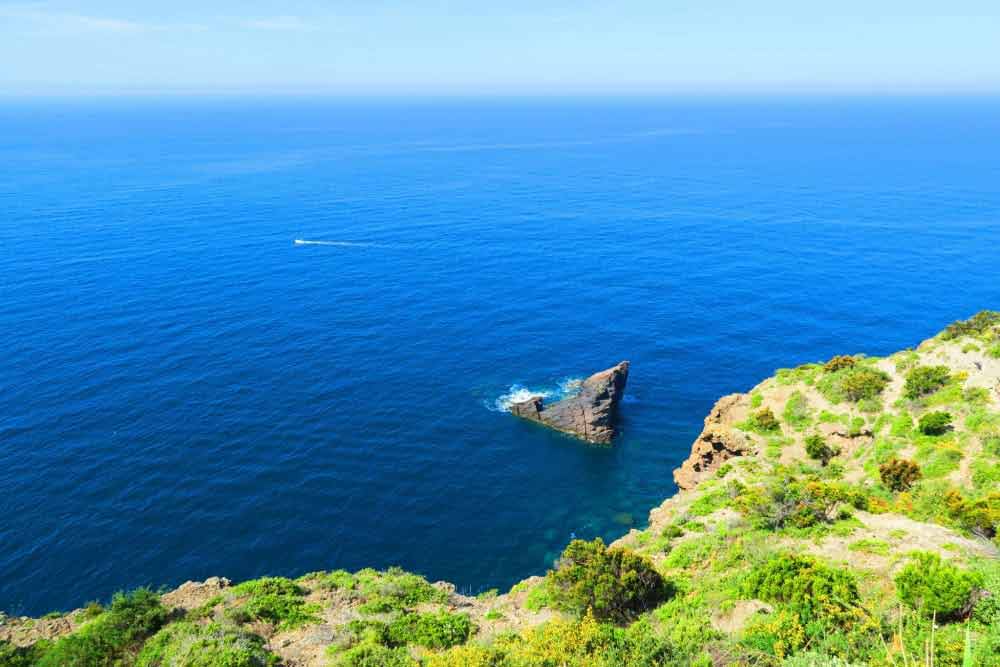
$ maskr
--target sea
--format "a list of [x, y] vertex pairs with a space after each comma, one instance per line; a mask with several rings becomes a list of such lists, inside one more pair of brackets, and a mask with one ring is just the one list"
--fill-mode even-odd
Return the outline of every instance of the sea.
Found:
[[[0, 99], [0, 609], [13, 615], [65, 610], [139, 586], [167, 587], [216, 575], [233, 579], [398, 565], [473, 594], [545, 572], [572, 538], [612, 540], [646, 523], [648, 512], [676, 491], [672, 476], [718, 396], [748, 389], [778, 369], [852, 352], [879, 355], [916, 345], [954, 320], [1000, 303], [1000, 99], [984, 97], [787, 97], [360, 99], [241, 97]], [[537, 391], [555, 400], [579, 379], [627, 358], [632, 366], [614, 446], [593, 446], [514, 418], [504, 410], [512, 399]]]

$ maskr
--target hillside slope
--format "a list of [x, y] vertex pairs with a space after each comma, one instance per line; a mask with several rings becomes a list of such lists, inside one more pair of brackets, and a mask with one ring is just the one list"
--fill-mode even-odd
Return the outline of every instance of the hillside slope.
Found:
[[505, 594], [459, 595], [446, 582], [433, 584], [402, 570], [312, 573], [298, 579], [266, 578], [234, 586], [222, 578], [188, 584], [163, 595], [140, 591], [118, 596], [107, 609], [96, 606], [40, 619], [5, 618], [0, 626], [0, 665], [285, 666], [411, 666], [768, 665], [787, 667], [869, 665], [997, 666], [1000, 655], [1000, 313], [985, 312], [951, 326], [918, 347], [881, 358], [854, 355], [780, 371], [747, 392], [723, 397], [711, 412], [687, 462], [674, 475], [682, 490], [651, 511], [648, 528], [632, 531], [611, 545], [575, 541], [549, 576], [528, 579]]

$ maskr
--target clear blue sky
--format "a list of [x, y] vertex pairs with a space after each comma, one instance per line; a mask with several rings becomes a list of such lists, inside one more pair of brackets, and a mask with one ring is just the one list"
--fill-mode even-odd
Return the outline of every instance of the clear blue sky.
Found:
[[312, 92], [340, 94], [459, 94], [855, 92], [1000, 92], [1000, 0], [841, 0], [823, 3], [806, 0], [661, 0], [448, 2], [423, 0], [310, 1], [306, 0], [109, 0], [24, 2], [0, 0], [0, 94], [128, 92]]

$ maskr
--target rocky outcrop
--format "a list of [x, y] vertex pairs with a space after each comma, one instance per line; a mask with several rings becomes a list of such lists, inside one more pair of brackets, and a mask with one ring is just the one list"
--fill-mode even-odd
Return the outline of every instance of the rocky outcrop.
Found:
[[676, 483], [680, 489], [693, 489], [701, 480], [715, 472], [725, 461], [733, 457], [746, 455], [753, 452], [752, 444], [741, 431], [733, 429], [733, 424], [743, 421], [748, 415], [749, 401], [747, 394], [730, 394], [718, 400], [704, 421], [704, 429], [693, 444], [690, 456], [673, 474]]
[[536, 397], [511, 405], [510, 412], [516, 416], [538, 422], [557, 430], [574, 435], [589, 442], [608, 445], [615, 435], [619, 404], [623, 396], [629, 369], [629, 361], [623, 361], [617, 365], [588, 377], [581, 384], [579, 393], [547, 406], [541, 397]]

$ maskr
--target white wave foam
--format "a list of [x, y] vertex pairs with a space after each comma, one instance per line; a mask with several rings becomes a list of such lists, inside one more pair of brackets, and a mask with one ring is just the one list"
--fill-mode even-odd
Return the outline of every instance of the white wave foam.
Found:
[[535, 397], [548, 398], [552, 395], [552, 391], [539, 391], [531, 390], [520, 385], [512, 385], [507, 392], [498, 397], [490, 408], [499, 412], [509, 412], [512, 405], [528, 400]]
[[316, 245], [327, 246], [350, 247], [375, 247], [376, 244], [364, 242], [339, 241], [329, 240], [314, 240], [294, 239], [294, 245]]
[[578, 378], [571, 378], [561, 381], [555, 388], [531, 389], [518, 384], [511, 385], [507, 391], [492, 402], [487, 404], [488, 409], [499, 412], [509, 412], [512, 405], [537, 397], [547, 399], [560, 400], [579, 393], [582, 380]]

